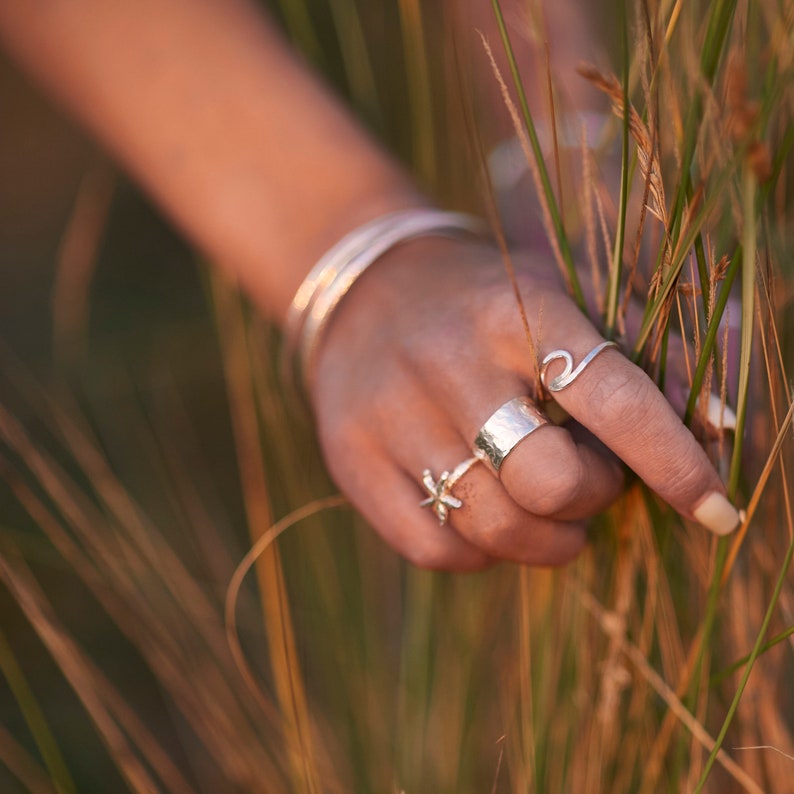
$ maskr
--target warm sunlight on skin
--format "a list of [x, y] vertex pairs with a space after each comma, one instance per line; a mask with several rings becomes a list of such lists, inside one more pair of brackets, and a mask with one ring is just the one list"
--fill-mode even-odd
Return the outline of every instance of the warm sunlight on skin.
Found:
[[[525, 339], [519, 326], [498, 324], [511, 313], [512, 292], [498, 256], [486, 248], [443, 245], [431, 240], [398, 247], [368, 272], [338, 309], [323, 350], [314, 402], [328, 466], [342, 489], [394, 548], [421, 566], [462, 570], [481, 567], [493, 557], [549, 566], [571, 560], [583, 547], [586, 519], [610, 504], [620, 491], [622, 472], [610, 452], [618, 456], [677, 510], [722, 534], [739, 523], [717, 474], [694, 439], [641, 371], [613, 352], [596, 360], [580, 383], [558, 397], [560, 404], [608, 450], [589, 437], [577, 444], [566, 429], [549, 427], [516, 450], [500, 484], [481, 469], [472, 470], [459, 485], [469, 495], [466, 509], [453, 514], [449, 528], [439, 527], [430, 512], [417, 510], [418, 479], [426, 467], [442, 472], [464, 458], [480, 424], [506, 399], [538, 390], [525, 363]], [[195, 5], [179, 0], [158, 0], [130, 9], [86, 1], [44, 9], [5, 4], [0, 21], [11, 52], [107, 143], [205, 252], [232, 272], [265, 310], [280, 318], [302, 277], [334, 238], [385, 212], [424, 204], [406, 177], [367, 138], [283, 46], [265, 21], [242, 1]], [[540, 354], [560, 347], [582, 356], [602, 339], [553, 281], [541, 275], [525, 284], [533, 324], [546, 309]], [[379, 320], [389, 314], [393, 319], [386, 330]], [[378, 338], [377, 349], [363, 341]]]
[[[538, 1], [297, 0], [275, 4], [288, 35], [252, 0], [76, 0], [30, 3], [0, 0], [0, 41], [16, 66], [102, 144], [111, 157], [82, 181], [58, 256], [52, 335], [69, 326], [84, 344], [66, 366], [32, 362], [33, 377], [0, 347], [1, 586], [5, 612], [0, 633], [0, 778], [37, 792], [94, 790], [105, 775], [136, 791], [530, 791], [643, 794], [660, 791], [787, 790], [791, 776], [792, 559], [791, 438], [790, 173], [794, 9], [774, 0], [611, 4]], [[113, 192], [116, 165], [130, 175], [187, 240], [182, 278], [163, 282], [164, 330], [144, 311], [127, 324], [137, 358], [93, 327], [95, 318], [135, 304], [127, 291], [104, 304], [102, 279], [126, 267], [146, 293], [173, 252], [150, 242], [140, 218], [124, 217], [127, 237], [113, 238], [125, 198], [176, 244], [174, 231], [122, 177]], [[356, 119], [355, 110], [413, 164], [411, 173]], [[198, 307], [187, 321], [176, 317], [183, 287]], [[292, 416], [308, 406], [314, 425]]]

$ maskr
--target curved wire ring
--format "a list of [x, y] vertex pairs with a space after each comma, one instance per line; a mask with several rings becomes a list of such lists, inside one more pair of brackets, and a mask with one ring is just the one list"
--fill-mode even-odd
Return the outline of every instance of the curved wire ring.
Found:
[[[555, 350], [546, 355], [541, 364], [540, 375], [542, 385], [547, 392], [559, 392], [571, 385], [595, 357], [604, 350], [610, 347], [619, 347], [615, 341], [604, 341], [591, 350], [583, 359], [575, 369], [573, 369], [573, 357], [569, 351], [561, 349]], [[565, 367], [562, 373], [552, 379], [550, 383], [546, 384], [546, 376], [549, 364], [558, 359], [564, 359]]]

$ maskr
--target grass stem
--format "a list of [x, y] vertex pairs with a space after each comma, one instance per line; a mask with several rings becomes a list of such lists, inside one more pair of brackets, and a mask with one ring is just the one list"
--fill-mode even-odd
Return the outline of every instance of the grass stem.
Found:
[[552, 222], [554, 231], [561, 255], [565, 264], [568, 283], [572, 296], [582, 311], [586, 313], [586, 303], [579, 280], [570, 245], [545, 163], [543, 153], [529, 106], [509, 34], [507, 29], [499, 0], [491, 0], [503, 46], [509, 65], [519, 102], [526, 131], [530, 141], [541, 182], [544, 196]]

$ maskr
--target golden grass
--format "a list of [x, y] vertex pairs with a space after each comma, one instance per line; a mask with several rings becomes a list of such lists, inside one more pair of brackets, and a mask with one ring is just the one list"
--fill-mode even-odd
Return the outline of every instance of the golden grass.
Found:
[[[635, 335], [634, 358], [664, 379], [671, 331], [688, 339], [689, 418], [746, 513], [739, 532], [723, 542], [680, 520], [636, 482], [592, 529], [592, 544], [577, 562], [558, 572], [503, 567], [475, 576], [451, 576], [408, 569], [350, 514], [326, 480], [307, 429], [291, 417], [274, 373], [274, 338], [227, 283], [208, 277], [221, 362], [206, 355], [207, 383], [227, 400], [239, 510], [213, 492], [214, 469], [200, 452], [211, 429], [197, 424], [190, 410], [196, 395], [174, 375], [159, 377], [157, 397], [141, 404], [132, 397], [144, 384], [120, 380], [112, 420], [129, 425], [140, 446], [120, 447], [89, 393], [45, 392], [6, 359], [0, 408], [0, 458], [5, 486], [38, 534], [7, 533], [0, 547], [0, 579], [78, 698], [99, 738], [91, 752], [105, 752], [132, 791], [593, 792], [794, 791], [792, 703], [794, 592], [789, 566], [794, 536], [790, 487], [792, 441], [790, 228], [793, 3], [635, 3], [629, 75], [623, 81], [604, 66], [584, 68], [587, 79], [608, 96], [615, 118], [597, 149], [585, 138], [575, 152], [549, 152], [556, 179], [542, 179], [516, 87], [497, 69], [498, 27], [452, 49], [430, 47], [447, 19], [406, 0], [397, 9], [411, 66], [415, 148], [424, 178], [444, 177], [444, 158], [477, 166], [494, 133], [482, 118], [470, 160], [463, 137], [438, 142], [433, 136], [455, 128], [443, 114], [459, 102], [471, 114], [470, 69], [501, 92], [524, 150], [557, 264], [570, 280], [564, 247], [575, 253], [604, 314], [617, 295], [616, 329]], [[153, 724], [132, 683], [100, 667], [57, 600], [46, 560], [53, 558], [85, 588], [86, 610], [102, 611], [137, 652], [165, 702], [168, 724]], [[0, 763], [29, 791], [68, 791], [73, 758], [49, 754], [0, 726]], [[63, 275], [88, 273], [104, 206], [99, 187], [92, 212], [72, 226]], [[370, 107], [386, 102], [357, 28], [352, 32], [351, 93]], [[706, 422], [704, 396], [710, 390], [738, 401], [746, 448]], [[614, 180], [609, 181], [610, 139], [631, 146], [619, 156], [627, 177], [626, 229], [621, 247]], [[24, 686], [18, 686], [20, 712], [43, 743], [62, 739], [44, 702], [38, 717]], [[537, 77], [545, 103], [529, 112], [552, 115], [555, 142], [563, 119], [577, 112], [558, 95], [548, 72]], [[430, 103], [427, 76], [452, 69], [462, 96]], [[294, 7], [290, 22], [320, 61], [322, 45], [304, 8]], [[562, 161], [580, 161], [581, 191], [563, 198]], [[59, 327], [76, 338], [83, 327], [60, 290]], [[353, 3], [334, 0], [334, 18], [353, 16], [365, 31], [368, 14]], [[122, 462], [137, 453], [146, 472], [124, 479]], [[495, 204], [491, 187], [458, 202]], [[535, 31], [515, 39], [543, 47], [544, 36]], [[565, 209], [558, 225], [552, 207]]]

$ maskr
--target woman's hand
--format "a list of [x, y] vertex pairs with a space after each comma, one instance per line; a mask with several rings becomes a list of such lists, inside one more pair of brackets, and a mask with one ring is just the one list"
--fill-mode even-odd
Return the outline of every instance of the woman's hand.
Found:
[[[586, 519], [609, 504], [621, 490], [622, 476], [616, 454], [680, 512], [726, 532], [738, 519], [705, 455], [649, 379], [615, 350], [605, 350], [557, 400], [579, 425], [541, 427], [512, 451], [496, 479], [482, 464], [471, 468], [452, 489], [462, 503], [443, 528], [430, 510], [420, 508], [423, 470], [430, 469], [435, 478], [470, 457], [474, 436], [493, 412], [511, 398], [537, 394], [536, 368], [500, 258], [488, 248], [428, 237], [397, 247], [364, 273], [334, 312], [318, 358], [313, 397], [322, 442], [331, 472], [347, 495], [394, 547], [421, 566], [471, 570], [496, 557], [537, 564], [563, 563], [584, 545]], [[268, 316], [283, 322], [297, 287], [330, 244], [361, 224], [422, 201], [407, 176], [373, 143], [283, 43], [276, 31], [250, 0], [214, 0], [197, 4], [182, 0], [143, 0], [134, 4], [76, 0], [57, 4], [0, 3], [0, 37], [14, 58], [98, 136], [204, 253], [229, 271]], [[550, 269], [520, 265], [522, 290], [539, 357], [556, 348], [568, 349], [578, 363], [602, 338], [560, 289]]]
[[[577, 363], [604, 339], [566, 294], [551, 266], [517, 258], [515, 265], [538, 360], [533, 357], [500, 254], [489, 247], [438, 238], [424, 238], [403, 244], [386, 255], [361, 277], [336, 310], [321, 344], [312, 396], [321, 441], [331, 474], [353, 503], [393, 547], [419, 567], [472, 571], [500, 558], [535, 565], [558, 565], [573, 559], [584, 545], [587, 519], [606, 508], [620, 493], [624, 480], [619, 458], [678, 512], [720, 533], [731, 531], [739, 516], [725, 498], [721, 480], [699, 445], [649, 377], [614, 348], [603, 351], [556, 400], [574, 420], [563, 427], [547, 424], [523, 439], [507, 457], [497, 478], [484, 464], [473, 465], [454, 487], [454, 496], [463, 502], [442, 527], [433, 512], [418, 505], [428, 495], [422, 484], [422, 471], [429, 468], [435, 478], [472, 455], [472, 443], [487, 417], [514, 396], [538, 396], [537, 362], [553, 349], [568, 349]], [[551, 365], [549, 376], [557, 374], [559, 363]]]

